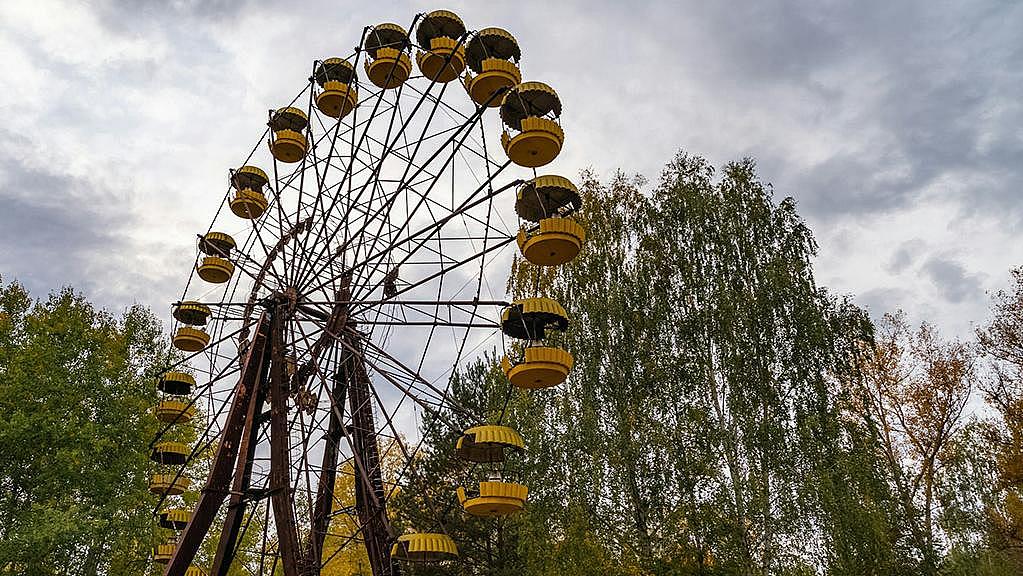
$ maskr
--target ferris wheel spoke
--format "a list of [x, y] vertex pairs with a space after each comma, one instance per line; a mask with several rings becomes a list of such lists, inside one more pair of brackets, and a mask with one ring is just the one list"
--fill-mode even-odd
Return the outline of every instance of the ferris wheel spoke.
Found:
[[[333, 431], [345, 437], [353, 454], [356, 466], [363, 481], [371, 484], [370, 477], [375, 471], [372, 463], [362, 461], [360, 452], [357, 448], [357, 444], [350, 434], [346, 427], [340, 425], [344, 411], [343, 406], [339, 405], [336, 393], [328, 396], [330, 403], [331, 422], [336, 418], [337, 428]], [[344, 370], [351, 374], [356, 361], [364, 360], [353, 347], [343, 340], [337, 340], [347, 351], [344, 361], [339, 361], [338, 371]], [[328, 378], [317, 362], [313, 364], [315, 373], [324, 388], [327, 384]], [[361, 404], [352, 407], [353, 413], [364, 407], [368, 407], [368, 399], [364, 399]]]
[[[363, 142], [369, 136], [368, 123], [367, 127], [363, 129], [359, 142], [355, 147], [351, 155], [352, 161], [350, 161], [347, 169], [341, 180], [342, 182], [351, 181], [351, 170]], [[398, 102], [400, 99], [403, 86], [399, 86], [392, 112], [388, 125], [386, 140], [390, 140], [391, 132], [399, 109]], [[370, 115], [371, 118], [375, 117], [376, 111], [383, 99], [384, 92], [382, 89], [378, 94], [373, 110]], [[407, 121], [403, 122], [398, 132], [395, 136], [395, 141], [400, 137], [411, 121], [411, 116]], [[378, 175], [383, 162], [383, 158], [387, 156], [386, 150], [381, 156], [380, 162], [372, 175]], [[336, 204], [340, 198], [340, 194], [333, 199], [327, 213], [332, 212]], [[329, 246], [333, 241], [334, 233], [322, 244]], [[424, 100], [421, 99], [414, 110], [412, 116], [413, 118]], [[317, 240], [320, 240], [323, 233], [327, 231], [324, 226], [318, 235]], [[365, 184], [356, 198], [356, 202], [365, 189]], [[351, 194], [351, 189], [349, 189], [349, 197]], [[347, 220], [347, 216], [343, 220]]]
[[[446, 211], [445, 217], [454, 216], [469, 220], [481, 226], [484, 232], [493, 232], [501, 236], [505, 236], [509, 235], [507, 230], [500, 229], [493, 226], [486, 220], [480, 218], [468, 210], [460, 210], [454, 206], [449, 206], [429, 196], [429, 191], [425, 192], [420, 192], [413, 187], [409, 188], [416, 196], [424, 201], [428, 205]], [[492, 182], [493, 177], [488, 177], [488, 180], [480, 183], [481, 186], [486, 187]], [[463, 222], [467, 231], [468, 236], [469, 226], [467, 222]], [[450, 219], [444, 221], [449, 223]]]
[[[476, 309], [479, 305], [489, 305], [476, 301], [464, 301], [464, 303], [456, 303], [441, 301], [425, 304], [411, 304], [407, 303], [399, 307], [400, 315], [380, 309], [380, 315], [389, 320], [396, 322], [407, 321], [414, 323], [419, 317], [423, 318], [427, 323], [432, 322], [439, 327], [446, 326], [463, 326], [467, 324], [471, 324], [477, 315]], [[482, 322], [471, 327], [499, 328], [499, 323], [493, 322], [488, 324]], [[490, 303], [491, 306], [507, 307], [508, 303], [501, 302], [499, 303]], [[442, 317], [441, 307], [446, 308], [446, 314]], [[426, 306], [434, 306], [432, 313]], [[420, 316], [405, 313], [409, 311], [414, 312]], [[371, 324], [377, 323], [369, 320], [364, 323]], [[464, 320], [464, 315], [470, 316], [469, 320]]]
[[400, 393], [404, 397], [410, 398], [423, 410], [435, 415], [444, 409], [445, 403], [444, 398], [434, 395], [421, 386], [417, 386], [418, 382], [401, 371], [397, 371], [383, 367], [380, 363], [370, 360], [365, 360], [365, 364], [372, 374], [376, 374]]
[[[515, 241], [514, 237], [500, 240], [489, 246], [478, 254], [474, 254], [447, 266], [441, 268], [435, 272], [410, 283], [395, 291], [391, 296], [396, 297], [402, 294], [413, 290], [464, 266], [477, 260], [490, 253], [501, 250]], [[383, 285], [383, 279], [382, 279], [365, 290], [359, 291], [353, 295], [357, 298], [363, 297], [373, 293]], [[404, 265], [404, 261], [397, 265]]]
[[[266, 274], [270, 274], [274, 279], [281, 283], [287, 282], [282, 273], [277, 270], [275, 264], [278, 247], [284, 238], [284, 227], [279, 227], [279, 236], [280, 240], [274, 245], [276, 249], [271, 249], [267, 244], [261, 231], [262, 227], [269, 227], [270, 219], [266, 219], [258, 223], [252, 220], [251, 237], [258, 241], [266, 257], [263, 266], [257, 274], [257, 279], [253, 281], [260, 287], [264, 283]], [[254, 242], [250, 240], [247, 244], [247, 250], [251, 250]], [[274, 196], [273, 203], [279, 204], [279, 196]]]
[[[344, 196], [348, 198], [349, 202], [345, 215], [340, 218], [341, 227], [345, 224], [351, 209], [352, 203], [358, 204], [361, 194], [353, 200], [353, 185], [355, 176], [360, 175], [365, 171], [369, 172], [369, 180], [378, 172], [378, 168], [372, 163], [363, 161], [359, 152], [363, 149], [362, 144], [366, 142], [365, 154], [373, 155], [367, 139], [371, 137], [368, 122], [375, 117], [372, 112], [367, 120], [367, 124], [361, 131], [358, 144], [356, 144], [354, 130], [352, 134], [352, 151], [348, 158], [348, 164], [344, 170], [344, 174], [340, 181], [339, 186], [347, 185], [347, 190]], [[330, 205], [323, 213], [323, 226], [317, 235], [317, 240], [321, 240], [327, 229], [327, 225], [336, 205], [342, 199], [342, 194], [338, 194], [333, 197]], [[395, 120], [398, 116], [399, 110], [397, 99], [390, 107], [391, 114], [389, 118], [387, 131], [388, 137], [393, 129]], [[384, 91], [379, 91], [374, 107], [374, 112], [383, 100]], [[329, 246], [333, 241], [333, 235], [324, 245]], [[362, 167], [355, 171], [354, 168], [357, 161]], [[358, 114], [357, 107], [353, 112]], [[328, 156], [328, 164], [332, 158]]]
[[[454, 142], [455, 137], [461, 135], [457, 143], [460, 147], [471, 132], [471, 127], [481, 116], [481, 112], [477, 110], [477, 113], [448, 138], [430, 157], [423, 165], [428, 165], [446, 149], [447, 145]], [[421, 167], [411, 177], [407, 177], [407, 172], [402, 178], [402, 183], [392, 196], [390, 200], [380, 208], [380, 212], [389, 211], [394, 202], [398, 198], [399, 194], [407, 189], [409, 180], [413, 179], [421, 173]], [[406, 219], [405, 227], [425, 202], [425, 195], [429, 194], [440, 179], [438, 177], [431, 181], [430, 185], [420, 197], [415, 206]], [[445, 157], [439, 173], [442, 174], [450, 166], [457, 154], [458, 147], [453, 147], [453, 151]], [[380, 240], [380, 228], [376, 233], [371, 235], [371, 250], [375, 248]], [[355, 233], [359, 235], [366, 233], [365, 227]], [[412, 155], [418, 151], [418, 144]], [[358, 253], [354, 257], [358, 257]]]
[[[410, 394], [410, 388], [413, 384], [406, 386], [396, 381], [396, 375], [401, 375], [410, 380], [415, 385], [424, 386], [434, 393], [438, 399], [441, 406], [446, 405], [454, 412], [465, 417], [472, 418], [472, 414], [455, 400], [447, 391], [437, 388], [434, 384], [423, 378], [419, 371], [410, 368], [370, 340], [365, 338], [362, 342], [382, 359], [380, 364], [366, 360], [367, 364], [379, 374], [405, 394], [416, 400], [417, 396]], [[435, 417], [442, 418], [435, 407], [422, 403], [421, 406]], [[381, 364], [390, 365], [397, 369], [397, 373], [384, 369]], [[452, 430], [461, 431], [445, 418], [444, 421]]]
[[[400, 265], [404, 266], [411, 265], [427, 266], [452, 264], [458, 261], [454, 257], [446, 255], [441, 248], [442, 243], [454, 248], [456, 253], [463, 253], [467, 252], [479, 255], [485, 254], [489, 241], [493, 240], [515, 238], [513, 235], [499, 229], [491, 228], [475, 233], [480, 235], [475, 235], [463, 216], [462, 220], [466, 231], [464, 236], [444, 235], [437, 234], [434, 239], [438, 242], [438, 248], [433, 248], [428, 242], [416, 247], [420, 252], [410, 250], [406, 251], [405, 246], [396, 246], [394, 252], [401, 253], [404, 257]], [[439, 260], [411, 260], [411, 258], [418, 255], [422, 258], [436, 256]], [[482, 242], [482, 249], [476, 244]], [[484, 259], [481, 257], [481, 266]], [[490, 232], [494, 232], [493, 236]]]
[[[397, 429], [394, 424], [394, 419], [403, 402], [409, 397], [407, 396], [402, 396], [389, 415], [385, 405], [375, 387], [370, 387], [372, 395], [376, 402], [377, 407], [384, 417], [387, 427], [391, 433], [392, 443], [388, 446], [388, 450], [396, 444], [403, 457], [403, 462], [411, 462], [412, 454], [406, 446], [402, 435]], [[392, 487], [391, 492], [387, 496], [388, 500], [395, 487], [400, 485], [402, 477], [408, 470], [408, 466], [399, 471], [396, 477], [391, 480]], [[418, 450], [423, 440], [421, 439], [414, 452]], [[382, 435], [382, 432], [378, 432], [378, 436]]]
[[[390, 146], [387, 151], [387, 155], [393, 155], [397, 160], [401, 160], [411, 168], [418, 169], [429, 174], [426, 168], [429, 164], [428, 160], [422, 164], [417, 163], [415, 159], [418, 151], [424, 143], [433, 143], [434, 140], [447, 136], [445, 143], [449, 143], [458, 133], [478, 123], [479, 118], [467, 117], [463, 124], [445, 128], [429, 134], [425, 133], [415, 140], [402, 145]], [[383, 146], [385, 144], [371, 136], [370, 140]], [[382, 155], [379, 159], [387, 157]], [[444, 147], [443, 143], [438, 147]], [[412, 151], [406, 154], [410, 150]]]
[[[294, 229], [295, 225], [291, 223], [282, 206], [280, 199], [284, 191], [279, 184], [278, 175], [278, 163], [276, 158], [273, 163], [273, 167], [274, 177], [273, 181], [274, 187], [274, 196], [279, 200], [273, 204], [276, 209], [279, 227], [282, 231], [286, 229]], [[288, 242], [280, 245], [279, 255], [282, 261], [284, 286], [289, 286], [293, 285], [288, 273], [287, 260]], [[304, 181], [305, 170], [300, 170], [296, 173], [299, 175], [299, 195], [301, 195], [302, 185]], [[302, 164], [306, 162], [305, 157], [303, 157]]]
[[417, 94], [421, 97], [433, 102], [443, 110], [447, 114], [452, 114], [459, 117], [458, 120], [464, 120], [471, 116], [455, 108], [446, 102], [426, 92], [419, 89], [414, 84], [408, 84], [408, 90], [413, 93]]
[[[418, 244], [408, 251], [410, 255], [430, 240], [436, 232], [461, 211], [471, 209], [484, 203], [501, 193], [522, 183], [519, 179], [498, 188], [490, 190], [481, 197], [477, 198], [487, 187], [483, 186], [478, 187], [462, 204], [454, 213], [411, 233], [406, 237], [389, 246], [382, 249], [348, 267], [349, 271], [368, 264], [390, 252], [396, 246], [414, 242], [418, 240]], [[331, 275], [326, 279], [310, 288], [311, 292], [321, 289], [340, 280], [340, 275]], [[501, 171], [511, 164], [510, 160], [503, 165]]]
[[373, 320], [363, 321], [362, 324], [378, 326], [414, 326], [433, 327], [474, 328], [497, 329], [501, 326], [495, 322], [458, 322], [437, 320], [431, 321], [403, 321], [396, 319], [394, 320]]
[[[390, 133], [384, 138], [389, 144], [385, 145], [376, 161], [376, 167], [374, 171], [374, 176], [378, 177], [385, 160], [392, 154], [399, 139], [405, 139], [405, 131], [424, 102], [428, 101], [425, 96], [420, 98], [412, 112], [407, 119], [403, 119], [401, 128], [392, 140]], [[404, 170], [398, 182], [405, 182], [408, 177], [408, 171], [413, 168], [417, 168], [417, 173], [423, 170], [432, 161], [433, 155], [421, 166], [417, 165], [414, 160], [423, 142], [437, 135], [426, 135], [437, 108], [436, 102], [430, 110], [429, 116], [418, 138], [412, 152], [406, 160]], [[456, 127], [449, 138], [454, 138], [462, 127]], [[446, 90], [448, 85], [444, 84], [441, 88], [441, 96]], [[395, 99], [400, 99], [402, 94], [400, 89]], [[431, 82], [427, 94], [436, 84]], [[400, 107], [395, 106], [396, 113], [400, 114]]]
[[[479, 321], [461, 320], [451, 317], [443, 317], [436, 311], [432, 313], [424, 309], [409, 306], [406, 308], [421, 314], [421, 320], [404, 314], [399, 315], [377, 309], [373, 310], [377, 316], [373, 318], [363, 318], [352, 320], [360, 326], [398, 326], [402, 325], [413, 326], [459, 327], [493, 329], [500, 329], [500, 324], [495, 321], [477, 320]], [[326, 313], [312, 305], [307, 303], [302, 305], [302, 309], [307, 317], [295, 319], [298, 324], [313, 324], [322, 328]], [[460, 307], [455, 308], [459, 311], [469, 315], [473, 313]], [[440, 306], [447, 305], [441, 301]], [[323, 333], [329, 333], [324, 328]]]
[[[327, 173], [331, 166], [331, 159], [333, 158], [338, 140], [338, 133], [343, 124], [342, 118], [338, 118], [334, 125], [334, 137], [330, 139], [330, 147], [325, 158], [323, 158], [323, 174], [319, 170], [319, 161], [316, 155], [316, 148], [315, 143], [312, 149], [314, 160], [313, 167], [316, 174], [317, 187], [314, 204], [311, 211], [311, 217], [315, 217], [317, 213], [324, 214], [325, 225], [329, 211], [324, 206]], [[358, 126], [358, 110], [354, 109], [352, 120], [353, 126]], [[307, 252], [306, 242], [310, 235], [306, 235], [303, 239], [301, 247], [303, 253]], [[349, 168], [352, 162], [360, 156], [354, 152], [350, 157]], [[298, 278], [301, 272], [300, 267], [293, 271], [294, 278]], [[356, 67], [362, 52], [357, 52], [354, 59]], [[329, 133], [328, 129], [324, 126], [322, 138], [326, 138]], [[313, 115], [320, 120], [320, 115]], [[353, 148], [354, 146], [354, 132], [353, 134]], [[337, 186], [343, 185], [343, 181]], [[321, 127], [323, 126], [321, 119]]]
[[[307, 231], [310, 225], [310, 219], [300, 220], [294, 225], [286, 229], [282, 228], [278, 240], [271, 249], [268, 250], [265, 258], [263, 270], [275, 270], [274, 264], [278, 259], [282, 259], [285, 252], [286, 246], [299, 236]], [[253, 297], [258, 289], [262, 288], [268, 290], [272, 290], [272, 287], [265, 285], [265, 274], [257, 274], [259, 281], [253, 287]], [[279, 283], [278, 286], [291, 286], [286, 282], [286, 278], [275, 276]]]
[[[308, 154], [303, 154], [298, 165], [282, 177], [280, 167], [281, 163], [275, 155], [272, 162], [273, 170], [273, 177], [270, 182], [275, 200], [273, 206], [276, 210], [278, 227], [282, 232], [287, 229], [293, 229], [302, 220], [301, 209], [303, 196], [305, 189], [305, 178], [308, 167], [316, 168], [315, 154], [311, 163]], [[316, 138], [312, 135], [312, 124], [307, 120], [312, 109], [313, 94], [312, 82], [310, 82], [304, 91], [297, 96], [289, 106], [292, 106], [308, 91], [308, 102], [305, 114], [306, 121], [304, 131], [306, 140], [314, 142], [314, 154]], [[283, 206], [282, 198], [285, 192], [290, 188], [294, 189], [297, 193], [295, 221], [291, 222], [291, 215]], [[280, 250], [280, 254], [283, 261], [283, 276], [286, 283], [293, 282], [293, 278], [289, 277], [289, 271], [287, 265], [287, 256], [288, 248], [285, 244]], [[270, 110], [268, 114], [268, 124], [272, 125], [277, 112]], [[267, 143], [272, 147], [272, 138]], [[295, 251], [293, 247], [293, 257]]]
[[[477, 110], [472, 116], [447, 138], [427, 160], [423, 163], [423, 167], [418, 168], [411, 178], [414, 178], [442, 152], [449, 143], [453, 142], [458, 135], [468, 126], [474, 125], [482, 115], [482, 110]], [[419, 108], [424, 100], [421, 98], [412, 114], [403, 124], [399, 134], [404, 132], [415, 113]], [[389, 149], [385, 149], [378, 163], [378, 167], [374, 174], [379, 174], [379, 172], [384, 160], [389, 155]], [[431, 119], [432, 119], [437, 107], [434, 104], [424, 130], [424, 135]], [[406, 170], [401, 179], [404, 184], [408, 179], [408, 172], [412, 164], [406, 164]], [[325, 240], [325, 245], [330, 245], [333, 241], [336, 231]], [[421, 142], [416, 144], [411, 155], [414, 158], [421, 146]], [[403, 183], [394, 193], [392, 198], [396, 198], [404, 186]], [[380, 212], [383, 212], [384, 208], [388, 208], [391, 203], [389, 202], [381, 207]], [[357, 200], [365, 190], [366, 186], [364, 185], [356, 199]], [[364, 233], [364, 228], [355, 232], [356, 235]], [[445, 84], [441, 90], [442, 95], [446, 86]], [[445, 160], [444, 166], [449, 163]]]
[[[485, 162], [489, 168], [490, 165], [497, 166], [500, 164], [493, 160], [489, 155], [482, 153], [474, 147], [467, 147], [466, 150]], [[451, 115], [457, 116], [459, 120], [463, 120], [469, 116], [445, 102], [440, 103], [445, 112]], [[481, 137], [478, 141], [474, 136], [472, 142], [481, 148], [485, 148], [485, 139]], [[420, 93], [415, 87], [410, 85], [411, 90]], [[499, 94], [495, 93], [493, 98], [503, 94]]]
[[246, 254], [247, 255], [239, 255], [235, 257], [235, 269], [240, 271], [251, 280], [258, 283], [261, 279], [259, 274], [262, 267], [257, 261]]
[[[425, 165], [420, 164], [415, 161], [415, 142], [410, 142], [406, 141], [405, 145], [387, 147], [387, 145], [383, 140], [378, 139], [371, 135], [366, 136], [372, 144], [376, 144], [389, 151], [386, 153], [374, 158], [378, 161], [390, 156], [405, 163], [411, 167], [426, 173], [430, 177], [436, 177], [437, 175], [430, 172], [426, 169]], [[463, 129], [463, 126], [453, 126], [422, 137], [418, 142], [427, 142], [448, 134], [453, 134]], [[404, 154], [412, 148], [413, 154]], [[373, 165], [363, 162], [364, 165], [371, 166]]]
[[[398, 362], [385, 351], [378, 347], [369, 338], [360, 338], [350, 332], [352, 341], [343, 335], [332, 334], [336, 342], [349, 351], [352, 357], [377, 373], [401, 392], [409, 397], [423, 408], [438, 417], [443, 418], [438, 412], [438, 407], [446, 403], [454, 410], [458, 412], [467, 413], [459, 404], [444, 391], [440, 390], [413, 371]], [[417, 395], [412, 393], [411, 385], [407, 385], [397, 381], [390, 371], [384, 369], [367, 353], [360, 350], [362, 346], [367, 347], [367, 351], [391, 363], [399, 365], [403, 370], [404, 375], [412, 378], [414, 383], [424, 385], [436, 394], [439, 401], [437, 407], [425, 402]], [[358, 347], [352, 342], [357, 342], [363, 345]]]
[[[426, 486], [422, 484], [422, 478], [416, 474], [411, 465], [414, 461], [414, 454], [418, 453], [425, 441], [425, 437], [421, 437], [414, 449], [410, 452], [406, 446], [401, 434], [396, 428], [393, 422], [395, 416], [404, 401], [409, 396], [403, 396], [388, 416], [387, 410], [375, 387], [370, 387], [379, 409], [385, 417], [387, 426], [391, 431], [393, 440], [391, 446], [397, 445], [402, 454], [405, 464], [393, 480], [391, 489], [387, 496], [388, 500], [401, 483], [401, 479], [407, 474], [410, 478], [410, 486], [412, 478], [418, 482], [425, 493]], [[426, 497], [427, 503], [438, 518], [432, 499]]]

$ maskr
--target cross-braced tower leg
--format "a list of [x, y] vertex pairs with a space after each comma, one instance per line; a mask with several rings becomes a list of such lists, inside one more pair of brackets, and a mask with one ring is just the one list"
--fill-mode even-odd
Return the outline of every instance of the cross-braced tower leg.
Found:
[[270, 497], [277, 535], [278, 548], [285, 576], [298, 576], [301, 557], [294, 504], [294, 496], [291, 485], [290, 437], [288, 427], [288, 402], [289, 387], [286, 370], [286, 358], [284, 338], [284, 318], [290, 305], [286, 298], [281, 298], [274, 309], [272, 325], [270, 376], [270, 402], [271, 406], [270, 429]]
[[248, 502], [247, 493], [249, 489], [254, 456], [260, 428], [258, 419], [262, 411], [266, 395], [265, 386], [261, 384], [258, 389], [251, 397], [246, 417], [245, 430], [243, 435], [227, 510], [211, 572], [215, 576], [227, 576], [232, 561], [239, 545], [239, 534]]
[[372, 571], [373, 576], [393, 576], [396, 571], [392, 570], [389, 553], [389, 546], [394, 537], [386, 512], [385, 498], [375, 424], [371, 401], [370, 382], [361, 354], [362, 347], [357, 340], [346, 335], [351, 350], [355, 351], [343, 366], [349, 383], [349, 401], [352, 414], [352, 428], [353, 450], [357, 453], [356, 465], [365, 468], [358, 471], [355, 485], [356, 507]]
[[191, 564], [202, 542], [209, 530], [232, 484], [233, 473], [243, 433], [251, 424], [248, 413], [251, 397], [256, 394], [270, 359], [270, 341], [271, 323], [268, 315], [262, 314], [258, 322], [255, 337], [245, 357], [238, 383], [209, 476], [189, 521], [179, 540], [174, 553], [164, 572], [164, 576], [183, 576]]
[[[343, 413], [348, 382], [342, 369], [338, 369], [331, 377], [330, 410], [313, 513], [311, 527], [306, 544], [306, 563], [303, 567], [303, 576], [314, 576], [320, 573], [323, 546], [333, 509], [338, 460], [341, 440], [344, 436]], [[312, 346], [309, 360], [296, 374], [297, 388], [302, 389], [312, 372], [317, 369], [319, 359], [337, 343], [336, 339], [344, 330], [348, 320], [351, 274], [343, 278], [341, 288], [336, 294], [337, 301], [326, 321], [326, 326], [323, 333]]]

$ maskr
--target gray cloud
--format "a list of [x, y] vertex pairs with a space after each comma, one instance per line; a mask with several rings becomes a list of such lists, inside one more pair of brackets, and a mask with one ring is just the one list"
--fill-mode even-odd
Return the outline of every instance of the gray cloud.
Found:
[[131, 33], [132, 25], [140, 20], [153, 20], [171, 17], [185, 17], [218, 21], [238, 14], [243, 10], [270, 4], [267, 0], [176, 0], [172, 1], [160, 0], [110, 0], [97, 4], [96, 12], [105, 25], [112, 31], [123, 33]]
[[922, 265], [922, 270], [935, 286], [942, 297], [949, 302], [956, 304], [983, 296], [983, 290], [981, 280], [978, 275], [969, 273], [962, 264], [956, 261], [940, 257], [931, 257]]
[[890, 288], [887, 287], [868, 290], [856, 296], [856, 302], [867, 310], [875, 320], [879, 320], [885, 313], [892, 313], [905, 307], [905, 303], [911, 296], [910, 292], [901, 288]]
[[757, 108], [763, 122], [772, 122], [770, 115], [791, 116], [808, 130], [804, 153], [812, 162], [793, 156], [785, 133], [774, 134], [774, 141], [754, 135], [739, 144], [779, 176], [774, 183], [794, 194], [811, 217], [820, 221], [864, 217], [894, 209], [910, 208], [936, 195], [965, 200], [964, 213], [980, 212], [1017, 222], [1023, 213], [1017, 194], [1023, 183], [1023, 142], [1018, 133], [1023, 117], [1017, 96], [1023, 92], [1023, 75], [1018, 64], [1023, 56], [1023, 7], [1017, 3], [981, 2], [952, 3], [875, 1], [844, 3], [774, 0], [766, 2], [709, 3], [684, 13], [700, 23], [705, 59], [697, 73], [724, 89], [723, 98], [737, 97]]
[[4, 206], [0, 213], [0, 242], [5, 248], [0, 255], [0, 268], [8, 278], [15, 276], [35, 295], [40, 296], [51, 290], [67, 283], [89, 291], [106, 279], [95, 268], [97, 259], [118, 253], [126, 212], [112, 196], [98, 190], [87, 181], [67, 174], [29, 167], [5, 155], [0, 161], [0, 202]]
[[900, 244], [887, 263], [886, 268], [891, 273], [896, 274], [900, 273], [908, 268], [917, 261], [924, 247], [924, 243], [919, 239], [916, 239]]

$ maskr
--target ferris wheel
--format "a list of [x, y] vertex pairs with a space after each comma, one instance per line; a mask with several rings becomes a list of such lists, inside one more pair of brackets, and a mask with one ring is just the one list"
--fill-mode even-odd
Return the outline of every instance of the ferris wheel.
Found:
[[[154, 515], [168, 538], [152, 550], [165, 575], [222, 574], [238, 566], [255, 574], [317, 574], [337, 550], [324, 550], [328, 535], [346, 546], [364, 546], [374, 576], [397, 574], [406, 562], [458, 562], [458, 547], [439, 521], [399, 533], [388, 518], [388, 502], [397, 490], [416, 490], [415, 458], [422, 440], [408, 440], [418, 418], [427, 414], [437, 426], [452, 426], [445, 413], [478, 423], [461, 434], [454, 457], [465, 461], [469, 479], [448, 501], [479, 517], [505, 516], [523, 509], [529, 489], [510, 473], [509, 462], [525, 448], [524, 438], [493, 415], [468, 413], [449, 393], [450, 376], [483, 349], [501, 347], [506, 353], [501, 362], [510, 388], [541, 389], [561, 384], [573, 366], [572, 354], [548, 342], [549, 331], [564, 331], [570, 322], [561, 304], [539, 296], [508, 302], [503, 284], [514, 254], [538, 266], [561, 266], [576, 257], [584, 241], [584, 230], [570, 215], [581, 207], [579, 190], [565, 177], [535, 171], [557, 158], [563, 143], [560, 97], [548, 84], [521, 80], [517, 39], [500, 27], [470, 31], [456, 14], [440, 10], [416, 16], [408, 30], [391, 22], [366, 28], [353, 54], [314, 61], [308, 83], [289, 103], [268, 112], [266, 132], [238, 167], [229, 171], [224, 199], [208, 230], [196, 236], [197, 263], [174, 310], [173, 345], [182, 354], [156, 381], [162, 396], [154, 412], [162, 427], [149, 447], [156, 469], [149, 487], [158, 500]], [[340, 474], [352, 475], [355, 504], [339, 502], [335, 492]], [[342, 535], [330, 532], [343, 515], [354, 529]]]

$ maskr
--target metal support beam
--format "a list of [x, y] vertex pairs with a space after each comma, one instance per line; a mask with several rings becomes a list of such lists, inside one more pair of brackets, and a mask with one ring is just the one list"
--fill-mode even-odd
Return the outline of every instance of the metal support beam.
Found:
[[250, 485], [252, 466], [260, 428], [258, 417], [265, 401], [266, 393], [264, 384], [265, 376], [259, 380], [259, 388], [251, 397], [246, 417], [246, 428], [242, 439], [227, 511], [211, 572], [215, 576], [227, 576], [239, 545], [238, 541], [240, 528], [243, 521], [248, 499], [246, 498]]
[[208, 478], [193, 512], [190, 520], [180, 538], [174, 553], [164, 572], [164, 576], [183, 576], [190, 566], [218, 511], [228, 493], [234, 467], [238, 454], [240, 440], [246, 424], [246, 418], [251, 396], [258, 384], [266, 362], [269, 358], [268, 349], [269, 319], [264, 313], [260, 318], [254, 340], [247, 353], [213, 464]]
[[[306, 548], [306, 556], [307, 564], [304, 569], [304, 573], [309, 576], [319, 575], [323, 553], [323, 546], [333, 509], [340, 441], [342, 437], [342, 421], [332, 409], [329, 421], [317, 490], [317, 494], [311, 528]], [[339, 406], [344, 405], [347, 389], [347, 383], [340, 373], [333, 377], [332, 402]]]
[[[344, 366], [349, 382], [349, 400], [352, 417], [353, 448], [365, 464], [367, 474], [357, 478], [355, 484], [356, 506], [372, 571], [373, 576], [394, 576], [390, 562], [389, 547], [393, 539], [393, 533], [387, 517], [380, 459], [370, 391], [370, 382], [360, 353], [352, 353]], [[347, 335], [351, 348], [362, 351], [361, 343]]]
[[289, 302], [285, 299], [276, 303], [272, 316], [271, 329], [270, 396], [271, 411], [270, 430], [270, 452], [271, 459], [270, 482], [271, 501], [278, 540], [278, 548], [285, 576], [298, 576], [301, 553], [294, 507], [294, 496], [292, 492], [290, 469], [290, 438], [288, 426], [288, 410], [287, 401], [289, 390], [286, 372], [286, 358], [284, 338], [284, 317], [288, 312]]
[[[331, 408], [317, 488], [317, 492], [310, 532], [306, 544], [306, 563], [303, 567], [303, 574], [307, 576], [315, 576], [319, 574], [324, 542], [333, 508], [335, 486], [342, 428], [340, 407], [344, 406], [348, 382], [339, 370], [333, 377], [330, 401]], [[335, 343], [331, 335], [340, 332], [347, 322], [350, 294], [350, 274], [343, 279], [341, 288], [337, 294], [338, 303], [335, 304], [327, 321], [327, 328], [313, 346], [310, 359], [307, 365], [312, 370], [325, 350], [333, 347]], [[305, 386], [304, 378], [298, 385]]]

